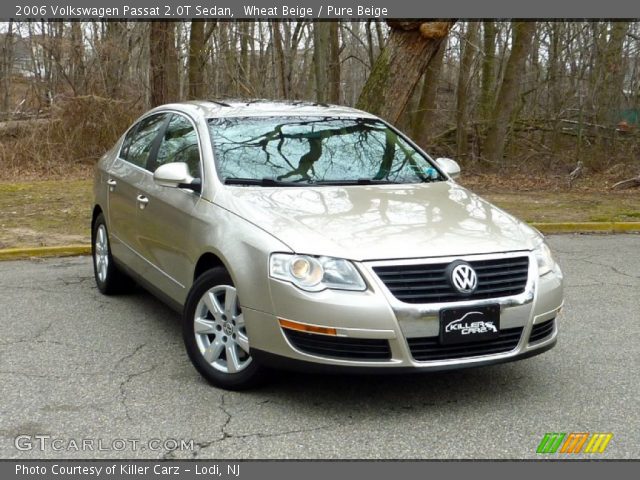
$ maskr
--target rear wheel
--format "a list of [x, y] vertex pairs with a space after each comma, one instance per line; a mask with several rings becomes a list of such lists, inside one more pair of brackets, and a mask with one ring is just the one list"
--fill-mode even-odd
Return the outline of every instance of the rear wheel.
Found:
[[227, 271], [221, 267], [217, 267], [202, 274], [195, 282], [188, 296], [183, 316], [183, 337], [189, 357], [200, 374], [212, 384], [227, 389], [236, 390], [248, 388], [257, 384], [262, 378], [263, 369], [251, 357], [248, 337], [236, 289]]
[[94, 275], [97, 287], [102, 294], [109, 295], [125, 292], [131, 290], [133, 283], [132, 279], [118, 268], [113, 259], [110, 247], [107, 227], [104, 216], [101, 212], [95, 220], [92, 231], [92, 255], [93, 259]]

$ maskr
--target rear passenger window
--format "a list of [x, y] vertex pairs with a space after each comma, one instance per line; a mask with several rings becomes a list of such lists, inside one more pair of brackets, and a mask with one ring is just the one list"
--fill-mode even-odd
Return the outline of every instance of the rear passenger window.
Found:
[[187, 164], [189, 168], [190, 175], [195, 178], [201, 178], [200, 167], [200, 156], [197, 133], [192, 124], [186, 117], [174, 113], [165, 131], [155, 160], [154, 165], [149, 165], [148, 169], [154, 171], [157, 167], [166, 163], [175, 162], [183, 162]]
[[121, 157], [129, 162], [142, 168], [145, 168], [148, 159], [155, 142], [154, 141], [167, 118], [167, 114], [160, 114], [143, 119], [134, 129], [133, 127], [125, 139], [121, 153]]

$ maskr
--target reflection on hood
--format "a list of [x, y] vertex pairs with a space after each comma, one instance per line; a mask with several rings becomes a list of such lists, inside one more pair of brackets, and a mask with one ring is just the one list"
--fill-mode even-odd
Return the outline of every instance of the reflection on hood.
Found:
[[266, 188], [262, 187], [227, 187], [216, 202], [277, 237], [297, 253], [331, 256], [356, 260], [371, 260], [490, 253], [529, 249], [533, 248], [534, 232], [514, 218], [462, 187], [451, 182], [438, 182], [430, 184], [367, 186], [343, 186]]

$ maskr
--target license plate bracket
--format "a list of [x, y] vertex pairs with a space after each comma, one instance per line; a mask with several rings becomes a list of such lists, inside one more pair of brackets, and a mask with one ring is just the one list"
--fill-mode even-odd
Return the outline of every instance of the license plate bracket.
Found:
[[499, 336], [500, 328], [500, 307], [497, 303], [478, 307], [471, 307], [449, 308], [440, 311], [440, 343], [444, 345], [456, 344], [475, 343], [494, 339]]

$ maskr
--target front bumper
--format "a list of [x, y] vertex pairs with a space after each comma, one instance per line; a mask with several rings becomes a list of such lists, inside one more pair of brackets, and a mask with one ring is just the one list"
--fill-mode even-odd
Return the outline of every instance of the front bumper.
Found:
[[[370, 288], [365, 292], [355, 292], [328, 290], [313, 293], [301, 291], [289, 283], [268, 279], [274, 314], [245, 308], [243, 310], [252, 350], [257, 360], [278, 364], [314, 366], [319, 369], [382, 371], [419, 370], [440, 370], [476, 366], [512, 361], [541, 353], [555, 346], [557, 335], [557, 324], [563, 301], [562, 276], [559, 268], [539, 278], [535, 258], [530, 253], [528, 281], [523, 293], [512, 296], [479, 300], [424, 304], [407, 304], [396, 299], [373, 271], [373, 267], [390, 262], [369, 262], [356, 265]], [[439, 334], [439, 311], [444, 308], [487, 305], [497, 303], [500, 307], [500, 331], [509, 332], [513, 340], [508, 349], [497, 353], [485, 353], [476, 349], [467, 355], [421, 361], [412, 346], [418, 342], [437, 338]], [[382, 358], [344, 358], [329, 349], [304, 350], [279, 324], [279, 319], [334, 329], [342, 344], [357, 345], [364, 343], [388, 343], [389, 354]], [[523, 252], [508, 254], [397, 261], [393, 263], [406, 263], [445, 262], [455, 260], [479, 260], [516, 255], [522, 256]], [[322, 346], [323, 335], [314, 334]], [[537, 335], [543, 329], [544, 336]]]

